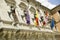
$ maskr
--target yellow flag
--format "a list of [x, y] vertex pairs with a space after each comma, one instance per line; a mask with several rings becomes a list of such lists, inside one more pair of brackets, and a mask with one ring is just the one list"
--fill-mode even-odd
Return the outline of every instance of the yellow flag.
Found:
[[35, 17], [34, 24], [36, 26], [40, 25], [39, 24], [38, 19], [39, 15], [37, 9], [36, 12], [34, 16], [35, 16], [34, 19]]
[[34, 20], [34, 25], [37, 26], [36, 20]]
[[36, 16], [38, 19], [39, 15], [37, 9], [36, 12]]

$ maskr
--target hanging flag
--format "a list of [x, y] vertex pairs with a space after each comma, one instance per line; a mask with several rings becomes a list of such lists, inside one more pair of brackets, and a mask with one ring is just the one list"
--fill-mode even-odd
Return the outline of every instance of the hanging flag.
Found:
[[48, 19], [49, 16], [49, 15], [48, 11], [45, 11], [45, 19], [44, 19], [47, 25], [48, 21], [49, 18]]
[[47, 22], [43, 21], [43, 26], [47, 24], [45, 23]]
[[36, 12], [35, 16], [38, 18], [39, 17], [38, 10], [36, 10]]
[[54, 18], [51, 19], [51, 25], [50, 23], [51, 28], [52, 30], [55, 24], [54, 19]]
[[38, 19], [39, 15], [37, 9], [36, 12], [34, 15], [34, 20], [35, 18], [34, 22], [35, 26], [38, 26], [39, 24], [38, 20], [40, 19]]
[[45, 18], [48, 19], [49, 14], [47, 10], [45, 13]]
[[30, 24], [30, 16], [28, 10], [24, 10], [25, 14], [26, 23], [29, 24]]
[[47, 10], [45, 13], [46, 16], [49, 16], [49, 14]]
[[42, 23], [44, 21], [44, 17], [45, 17], [44, 13], [41, 9], [40, 12], [40, 18]]

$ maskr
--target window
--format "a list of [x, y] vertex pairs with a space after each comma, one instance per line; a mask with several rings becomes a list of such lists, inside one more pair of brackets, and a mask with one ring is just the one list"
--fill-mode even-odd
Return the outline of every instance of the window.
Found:
[[58, 11], [59, 13], [60, 15], [60, 10]]

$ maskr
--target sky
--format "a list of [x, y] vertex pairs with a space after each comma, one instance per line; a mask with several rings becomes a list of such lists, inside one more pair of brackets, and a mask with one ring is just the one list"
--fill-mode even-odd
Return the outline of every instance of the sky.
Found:
[[39, 1], [41, 4], [50, 9], [52, 9], [58, 5], [60, 5], [60, 0], [37, 0], [35, 1]]

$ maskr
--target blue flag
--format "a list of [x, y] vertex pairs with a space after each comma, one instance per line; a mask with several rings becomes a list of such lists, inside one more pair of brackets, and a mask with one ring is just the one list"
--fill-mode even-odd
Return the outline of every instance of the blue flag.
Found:
[[51, 19], [51, 25], [50, 23], [51, 28], [52, 30], [55, 24], [54, 19], [54, 18]]

